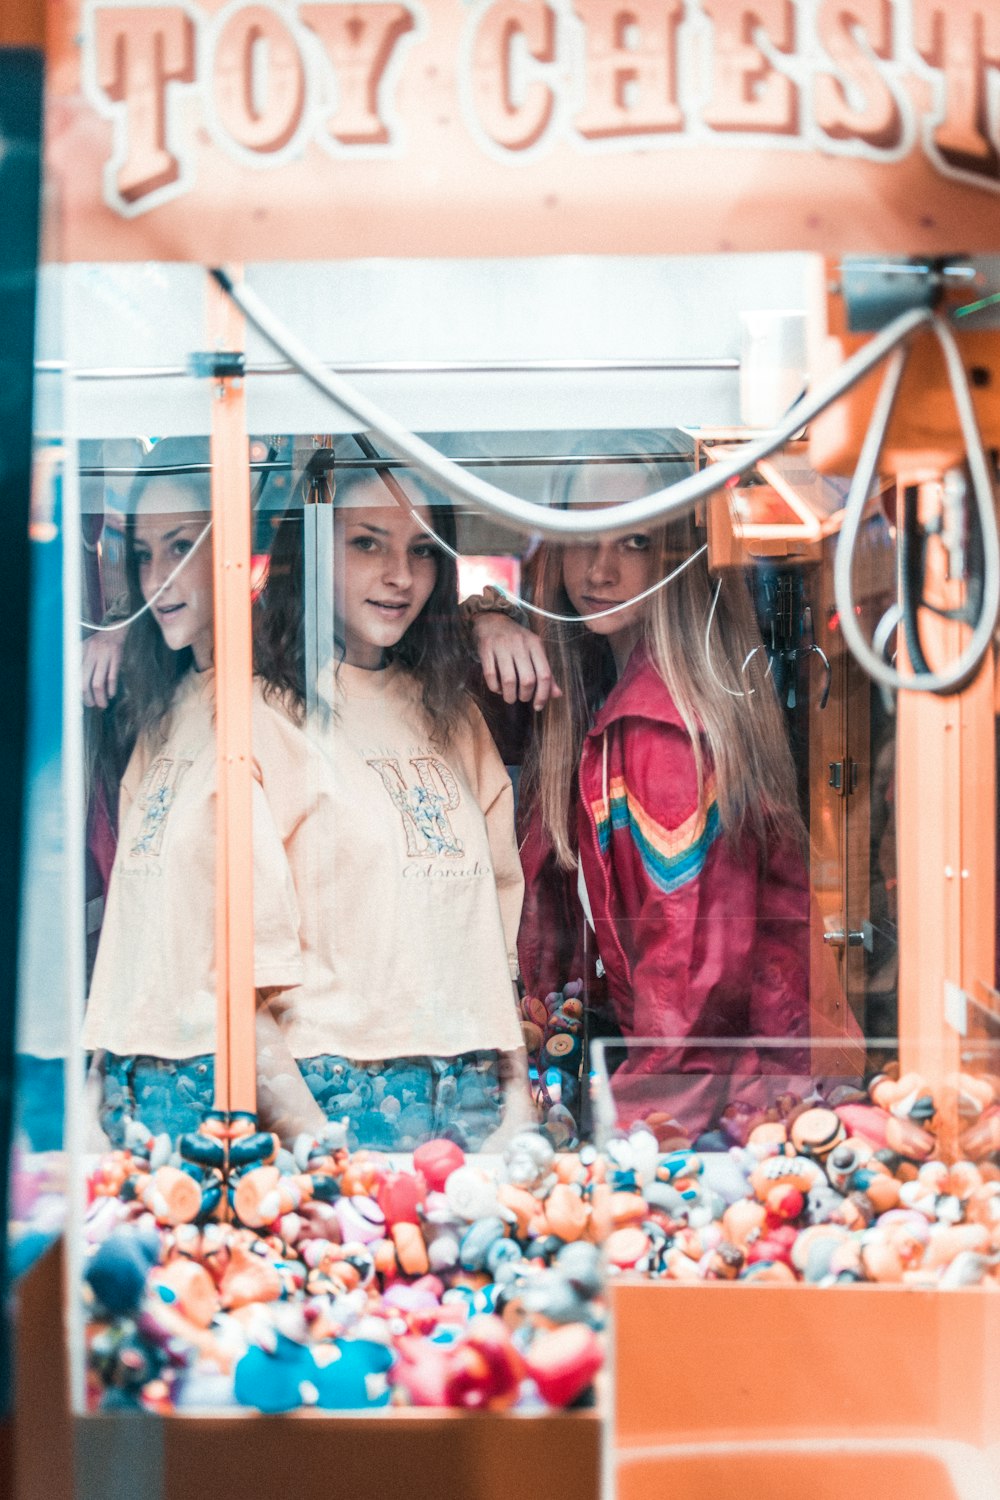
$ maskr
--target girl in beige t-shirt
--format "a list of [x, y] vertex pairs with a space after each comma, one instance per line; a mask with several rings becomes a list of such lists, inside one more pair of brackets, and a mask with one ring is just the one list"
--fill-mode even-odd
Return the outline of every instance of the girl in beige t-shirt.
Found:
[[[129, 1118], [172, 1135], [196, 1128], [213, 1103], [216, 1020], [214, 923], [216, 775], [213, 592], [207, 440], [167, 438], [152, 447], [134, 481], [125, 535], [131, 614], [122, 660], [122, 688], [112, 712], [118, 741], [133, 748], [121, 782], [117, 848], [84, 1025], [83, 1044], [94, 1056], [92, 1080], [101, 1127], [119, 1145]], [[308, 767], [317, 754], [300, 729], [264, 698], [263, 684], [255, 683], [253, 714], [254, 975], [257, 992], [258, 1106], [261, 1123], [287, 1138], [325, 1122], [288, 1052], [277, 1021], [283, 999], [315, 976], [316, 960], [302, 934], [295, 856], [314, 811], [302, 789], [316, 782]]]
[[353, 1145], [409, 1150], [422, 1139], [445, 1135], [474, 1150], [530, 1118], [525, 1061], [512, 984], [523, 883], [514, 835], [512, 786], [481, 715], [464, 688], [471, 657], [459, 615], [455, 561], [424, 532], [421, 519], [451, 543], [455, 526], [450, 506], [422, 504], [415, 513], [398, 502], [398, 482], [381, 471], [337, 471], [334, 504], [334, 662], [314, 686], [318, 709], [306, 716], [302, 509], [288, 511], [278, 531], [258, 623], [257, 655], [269, 681], [282, 684], [281, 698], [323, 752], [326, 778], [320, 818], [329, 820], [313, 888], [324, 934], [324, 958], [333, 978], [327, 995], [298, 991], [282, 1017], [283, 1033], [312, 1093], [329, 1119], [349, 1118]]

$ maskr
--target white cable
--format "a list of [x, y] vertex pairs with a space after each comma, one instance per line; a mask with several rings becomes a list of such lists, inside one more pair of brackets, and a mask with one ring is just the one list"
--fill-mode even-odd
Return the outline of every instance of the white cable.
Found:
[[[499, 583], [491, 585], [502, 597], [526, 612], [551, 622], [569, 624], [585, 623], [610, 617], [644, 601], [674, 580], [708, 550], [706, 543], [693, 552], [668, 574], [638, 594], [605, 609], [594, 613], [569, 615], [551, 611], [535, 604]], [[403, 487], [397, 483], [396, 488], [402, 496], [412, 517], [426, 534], [448, 555], [457, 562], [463, 561], [462, 555], [437, 533], [431, 524], [422, 517]]]
[[609, 617], [644, 601], [674, 580], [709, 549], [704, 543], [668, 574], [637, 595], [601, 611], [578, 615], [567, 615], [550, 611], [508, 591], [501, 585], [494, 585], [501, 594], [527, 612], [544, 619], [559, 623], [584, 623]]
[[979, 617], [969, 643], [951, 666], [939, 672], [903, 674], [887, 664], [867, 641], [855, 617], [852, 572], [853, 557], [875, 471], [905, 367], [906, 351], [894, 350], [878, 396], [847, 499], [834, 563], [834, 592], [841, 628], [849, 649], [869, 675], [885, 688], [943, 694], [958, 690], [972, 678], [992, 643], [1000, 606], [1000, 548], [994, 506], [993, 486], [961, 356], [950, 328], [936, 315], [930, 322], [944, 355], [962, 432], [982, 534], [984, 587]]
[[103, 624], [98, 624], [84, 620], [80, 622], [82, 628], [93, 632], [110, 633], [127, 628], [151, 608], [177, 577], [193, 556], [211, 529], [212, 521], [208, 521], [188, 551], [164, 582], [146, 602], [129, 617]]
[[873, 648], [880, 658], [885, 659], [891, 637], [898, 627], [902, 618], [902, 609], [898, 602], [894, 602], [885, 612], [872, 635], [872, 644]]
[[[709, 549], [704, 543], [668, 574], [638, 594], [600, 611], [584, 614], [568, 615], [550, 611], [533, 603], [500, 583], [491, 583], [491, 587], [506, 600], [526, 612], [555, 623], [573, 624], [605, 619], [641, 603], [671, 582]], [[411, 517], [440, 548], [457, 563], [462, 563], [462, 555], [437, 532], [421, 515], [417, 507], [419, 502], [411, 497], [400, 480], [378, 464], [377, 457], [372, 449], [372, 465], [392, 495], [400, 499]], [[359, 443], [367, 457], [371, 444]]]
[[828, 388], [798, 401], [777, 427], [727, 462], [719, 463], [649, 495], [600, 510], [582, 512], [554, 508], [521, 499], [464, 470], [391, 417], [335, 372], [327, 370], [303, 344], [244, 283], [236, 285], [220, 267], [210, 272], [244, 314], [250, 324], [319, 391], [329, 397], [393, 453], [424, 472], [451, 498], [497, 515], [519, 529], [551, 537], [592, 537], [616, 530], [642, 526], [687, 512], [696, 502], [716, 492], [766, 458], [876, 367], [885, 357], [933, 319], [932, 311], [922, 308], [902, 314], [846, 361]]
[[755, 693], [756, 689], [752, 687], [748, 690], [737, 691], [730, 688], [720, 679], [716, 672], [712, 659], [710, 636], [712, 626], [721, 590], [723, 580], [720, 574], [714, 593], [707, 620], [704, 642], [705, 654], [709, 672], [718, 687], [730, 696], [738, 698], [747, 698]]

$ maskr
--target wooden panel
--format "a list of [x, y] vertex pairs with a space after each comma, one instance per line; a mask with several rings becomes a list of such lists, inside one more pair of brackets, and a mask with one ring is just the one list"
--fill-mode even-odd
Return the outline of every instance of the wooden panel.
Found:
[[1000, 1357], [1000, 1300], [978, 1289], [941, 1293], [887, 1287], [673, 1286], [621, 1281], [612, 1289], [616, 1350], [615, 1425], [618, 1451], [675, 1442], [764, 1441], [770, 1438], [902, 1435], [953, 1440], [979, 1446], [1000, 1442], [1000, 1393], [992, 1374]]
[[246, 1417], [227, 1421], [167, 1419], [163, 1500], [185, 1500], [200, 1492], [206, 1473], [211, 1473], [211, 1500], [245, 1500], [249, 1497], [291, 1493], [299, 1500], [331, 1500], [331, 1495], [383, 1500], [510, 1500], [513, 1495], [534, 1491], [546, 1500], [597, 1500], [600, 1424], [589, 1414], [542, 1417], [444, 1415], [428, 1412], [404, 1412], [384, 1418], [349, 1419], [310, 1414], [299, 1418]]
[[[722, 1496], [738, 1496], [740, 1500], [844, 1500], [844, 1496], [905, 1496], [907, 1500], [962, 1500], [971, 1493], [966, 1486], [958, 1489], [942, 1456], [894, 1451], [829, 1452], [821, 1449], [796, 1453], [748, 1452], [717, 1454], [666, 1454], [626, 1463], [618, 1472], [617, 1500], [656, 1500], [669, 1495], [689, 1500], [718, 1500]], [[990, 1494], [989, 1467], [984, 1459], [980, 1466], [984, 1478], [976, 1494]]]
[[45, 0], [3, 0], [0, 10], [0, 47], [28, 47], [42, 49], [45, 43], [46, 19], [46, 9]]
[[[900, 927], [900, 1013], [901, 1063], [935, 1081], [958, 1065], [960, 1036], [945, 1020], [945, 985], [953, 984], [976, 996], [979, 983], [991, 984], [995, 967], [995, 764], [994, 663], [990, 655], [971, 686], [950, 698], [903, 692], [898, 699], [897, 793]], [[968, 637], [968, 628], [922, 611], [920, 617], [921, 637], [929, 663], [936, 667], [956, 658]], [[935, 538], [929, 539], [924, 592], [928, 602], [940, 608], [955, 608], [962, 601], [957, 585], [947, 580], [944, 552]], [[928, 521], [936, 506], [935, 485], [921, 486], [921, 521]]]

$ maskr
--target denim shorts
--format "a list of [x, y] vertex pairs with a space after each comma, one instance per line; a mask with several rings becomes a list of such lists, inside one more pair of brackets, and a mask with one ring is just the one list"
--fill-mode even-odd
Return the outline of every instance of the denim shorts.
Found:
[[449, 1057], [416, 1056], [379, 1061], [354, 1061], [338, 1056], [324, 1055], [298, 1060], [307, 1085], [329, 1119], [348, 1118], [350, 1147], [409, 1152], [426, 1140], [446, 1137], [468, 1150], [477, 1150], [502, 1120], [502, 1095], [498, 1052], [483, 1049]]
[[153, 1134], [167, 1133], [172, 1137], [199, 1129], [206, 1111], [214, 1106], [214, 1058], [212, 1054], [180, 1059], [165, 1059], [148, 1056], [121, 1056], [105, 1053], [99, 1124], [115, 1147], [123, 1146], [125, 1125], [128, 1120], [138, 1120]]

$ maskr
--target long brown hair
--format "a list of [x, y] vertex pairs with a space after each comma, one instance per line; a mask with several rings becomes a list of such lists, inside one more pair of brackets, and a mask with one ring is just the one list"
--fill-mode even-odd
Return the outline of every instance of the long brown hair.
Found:
[[[304, 506], [309, 479], [303, 479], [298, 495], [279, 522], [270, 554], [267, 582], [255, 619], [255, 670], [265, 681], [265, 693], [279, 698], [295, 717], [302, 719], [306, 702], [304, 546]], [[444, 748], [466, 715], [469, 703], [466, 691], [472, 663], [471, 645], [458, 610], [457, 562], [445, 551], [437, 550], [435, 584], [425, 607], [387, 657], [405, 668], [420, 685], [422, 702], [436, 742]], [[414, 493], [411, 479], [408, 490], [414, 504], [427, 508], [432, 528], [452, 549], [457, 544], [454, 510], [443, 498], [419, 491]], [[334, 506], [363, 485], [369, 488], [378, 482], [373, 470], [349, 470], [337, 475]], [[385, 505], [397, 503], [386, 489]]]
[[[191, 648], [174, 651], [167, 644], [151, 609], [145, 609], [135, 548], [136, 518], [147, 489], [168, 477], [189, 495], [191, 512], [203, 515], [206, 527], [211, 521], [209, 441], [203, 437], [164, 437], [142, 459], [131, 486], [124, 524], [128, 614], [142, 611], [125, 630], [120, 675], [121, 688], [113, 709], [116, 741], [126, 760], [140, 735], [166, 729], [169, 712], [179, 681], [195, 666]], [[205, 549], [212, 545], [207, 536], [200, 544]]]
[[[672, 698], [689, 737], [697, 773], [700, 805], [704, 806], [707, 766], [713, 770], [722, 832], [733, 841], [748, 832], [763, 846], [772, 834], [802, 834], [793, 763], [776, 697], [763, 668], [744, 677], [741, 666], [761, 638], [746, 582], [738, 571], [726, 570], [713, 580], [703, 553], [647, 601], [640, 642]], [[610, 645], [581, 624], [543, 621], [540, 633], [564, 696], [547, 702], [526, 761], [524, 788], [529, 802], [537, 805], [560, 867], [575, 869], [577, 854], [574, 818], [576, 779], [585, 735], [615, 673]], [[703, 546], [693, 518], [688, 516], [648, 530], [659, 565], [653, 577], [664, 577]], [[564, 587], [561, 548], [549, 542], [540, 548], [535, 563], [534, 602], [557, 614], [576, 614]], [[677, 471], [650, 460], [644, 462], [650, 492], [677, 479]], [[556, 501], [566, 503], [575, 481], [570, 477]]]
[[[206, 436], [168, 436], [157, 441], [141, 460], [130, 487], [124, 519], [124, 534], [126, 590], [125, 614], [133, 618], [124, 631], [118, 696], [106, 710], [91, 710], [88, 725], [94, 786], [101, 789], [109, 809], [117, 809], [118, 787], [135, 745], [142, 735], [166, 737], [169, 732], [170, 712], [179, 683], [194, 667], [194, 657], [190, 647], [175, 651], [168, 646], [151, 609], [145, 608], [135, 547], [136, 522], [143, 499], [150, 487], [166, 480], [185, 492], [192, 515], [203, 515], [206, 528], [211, 524], [211, 447]], [[266, 464], [257, 476], [257, 499], [268, 475]], [[207, 535], [198, 543], [202, 549], [211, 549], [211, 540]]]

